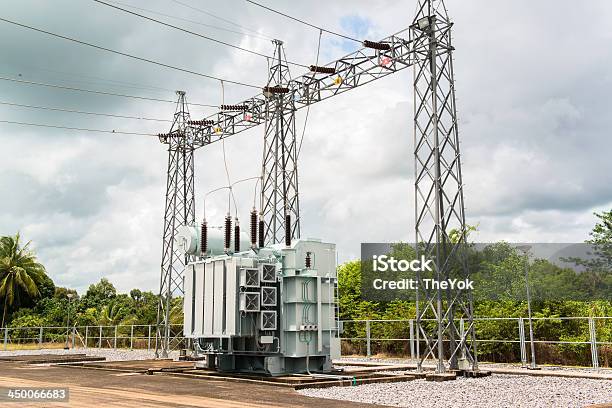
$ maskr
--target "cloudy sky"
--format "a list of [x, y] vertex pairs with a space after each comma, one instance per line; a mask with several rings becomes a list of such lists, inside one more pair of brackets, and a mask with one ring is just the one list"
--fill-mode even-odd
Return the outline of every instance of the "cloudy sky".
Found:
[[[609, 1], [447, 0], [446, 5], [455, 23], [455, 68], [468, 223], [480, 225], [476, 239], [542, 242], [582, 242], [595, 222], [592, 212], [612, 208], [611, 110], [612, 66], [612, 5]], [[0, 123], [0, 235], [18, 232], [33, 244], [56, 284], [82, 289], [106, 276], [123, 292], [135, 287], [156, 290], [158, 286], [167, 152], [155, 137], [96, 133]], [[338, 243], [340, 261], [358, 258], [360, 242], [413, 241], [412, 72], [407, 70], [313, 106], [310, 112], [300, 163], [300, 186], [303, 235]], [[216, 44], [117, 11], [88, 0], [3, 0], [0, 4], [0, 17], [132, 54], [219, 77], [263, 86], [266, 76], [266, 59]], [[222, 98], [219, 82], [110, 54], [34, 32], [0, 21], [0, 77], [172, 100], [176, 89], [186, 90], [189, 102], [218, 105]], [[289, 59], [306, 65], [315, 61], [318, 31], [274, 15], [240, 0], [213, 1], [123, 0], [121, 4], [144, 8], [173, 17], [148, 14], [175, 24], [268, 55], [274, 50], [269, 38], [283, 39]], [[6, 103], [31, 105], [170, 120], [175, 107], [168, 103], [90, 94], [22, 84], [1, 79], [0, 84], [0, 120], [153, 134], [167, 130], [168, 122], [123, 119], [17, 107]], [[417, 1], [320, 1], [296, 2], [264, 0], [266, 4], [332, 30], [360, 38], [379, 39], [410, 25]], [[256, 176], [260, 172], [263, 126], [229, 138], [226, 144], [231, 179]], [[201, 218], [203, 193], [226, 184], [220, 143], [196, 152], [197, 215]], [[324, 34], [319, 61], [327, 62], [353, 51], [357, 44]], [[220, 225], [228, 197], [215, 193], [207, 202], [207, 219]], [[253, 185], [244, 182], [237, 190], [238, 207], [245, 221], [253, 199]], [[225, 102], [252, 96], [253, 89], [226, 85]], [[196, 119], [212, 113], [212, 109], [193, 106], [191, 112]], [[298, 112], [298, 129], [302, 128], [305, 112]]]

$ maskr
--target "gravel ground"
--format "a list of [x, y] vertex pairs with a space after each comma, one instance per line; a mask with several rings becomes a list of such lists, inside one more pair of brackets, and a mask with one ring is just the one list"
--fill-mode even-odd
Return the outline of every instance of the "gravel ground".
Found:
[[[543, 370], [556, 371], [562, 371], [582, 373], [601, 374], [612, 374], [612, 368], [600, 368], [599, 370], [587, 367], [554, 366], [548, 365], [542, 365], [540, 366]], [[347, 357], [339, 359], [341, 361], [350, 363], [353, 362], [377, 362], [389, 364], [416, 364], [416, 360], [387, 358], [378, 358]], [[521, 368], [521, 364], [497, 363], [480, 362], [479, 365], [481, 369], [485, 370], [488, 368], [511, 368], [516, 369]], [[428, 364], [433, 367], [433, 363]]]
[[438, 407], [509, 407], [548, 408], [583, 407], [591, 404], [612, 403], [612, 382], [605, 380], [573, 379], [562, 378], [501, 375], [494, 375], [489, 377], [474, 379], [457, 378], [458, 380], [438, 383], [421, 380], [396, 383], [368, 384], [355, 387], [336, 387], [321, 389], [305, 389], [298, 392], [306, 396], [401, 407], [417, 407], [421, 408]]
[[[0, 356], [30, 355], [35, 354], [61, 354], [84, 353], [91, 356], [95, 356], [106, 357], [106, 361], [135, 360], [155, 359], [155, 351], [120, 349], [106, 349], [90, 348], [88, 349], [78, 348], [70, 350], [58, 349], [24, 350], [0, 351]], [[174, 351], [170, 353], [169, 358], [176, 359], [178, 358], [178, 351]]]

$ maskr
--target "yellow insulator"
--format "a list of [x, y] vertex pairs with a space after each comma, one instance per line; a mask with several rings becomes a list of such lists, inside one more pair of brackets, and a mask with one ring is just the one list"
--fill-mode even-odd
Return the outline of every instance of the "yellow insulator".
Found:
[[215, 127], [214, 130], [214, 132], [218, 134], [221, 133], [222, 133], [222, 129], [219, 127]]
[[341, 85], [343, 81], [342, 77], [338, 76], [334, 79], [335, 86], [336, 85]]

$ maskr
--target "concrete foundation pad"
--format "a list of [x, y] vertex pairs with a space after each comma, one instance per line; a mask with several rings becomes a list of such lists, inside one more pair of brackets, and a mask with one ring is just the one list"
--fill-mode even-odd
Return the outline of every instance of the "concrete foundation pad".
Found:
[[30, 364], [52, 364], [67, 363], [90, 362], [95, 362], [106, 361], [105, 357], [88, 356], [83, 353], [75, 353], [73, 354], [32, 354], [13, 356], [4, 356], [0, 357], [0, 361], [7, 362], [16, 362]]
[[369, 373], [363, 373], [351, 375], [343, 374], [328, 375], [327, 374], [310, 376], [301, 374], [280, 376], [265, 376], [234, 373], [222, 373], [210, 370], [185, 370], [181, 372], [159, 372], [155, 374], [170, 375], [180, 377], [198, 378], [202, 380], [237, 382], [284, 387], [292, 388], [296, 390], [308, 388], [325, 388], [339, 386], [353, 386], [376, 383], [405, 382], [417, 379], [417, 377], [409, 373], [405, 375], [389, 375]]
[[195, 368], [195, 362], [183, 361], [174, 361], [170, 359], [158, 359], [156, 360], [137, 360], [115, 361], [87, 363], [80, 363], [70, 364], [70, 366], [74, 366], [82, 368], [96, 369], [123, 372], [133, 372], [151, 374], [158, 371], [175, 371], [186, 370]]

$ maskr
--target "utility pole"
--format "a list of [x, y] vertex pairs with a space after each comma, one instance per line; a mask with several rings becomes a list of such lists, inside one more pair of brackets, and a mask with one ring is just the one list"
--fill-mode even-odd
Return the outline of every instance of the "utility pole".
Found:
[[[414, 57], [414, 143], [415, 171], [415, 216], [417, 253], [433, 260], [435, 265], [434, 279], [440, 281], [453, 277], [469, 278], [469, 271], [461, 255], [462, 246], [466, 243], [466, 227], [455, 95], [451, 33], [452, 22], [448, 16], [443, 0], [420, 0], [417, 13], [411, 28]], [[470, 290], [459, 290], [427, 289], [423, 283], [422, 273], [416, 275], [420, 285], [417, 294], [417, 342], [418, 368], [421, 369], [423, 360], [433, 358], [437, 360], [436, 373], [444, 373], [447, 369], [444, 360], [448, 360], [450, 369], [459, 369], [458, 359], [470, 364], [472, 370], [477, 370], [476, 347], [474, 332], [472, 295]], [[469, 322], [466, 330], [460, 330], [455, 320], [461, 318]], [[426, 343], [424, 353], [420, 350], [420, 336]], [[435, 326], [430, 325], [425, 319], [435, 319]]]
[[160, 287], [157, 317], [156, 343], [155, 352], [156, 357], [167, 357], [174, 337], [170, 329], [170, 312], [173, 296], [183, 294], [183, 276], [185, 265], [191, 260], [191, 256], [185, 256], [175, 242], [178, 228], [183, 225], [195, 225], [194, 157], [193, 134], [188, 124], [190, 117], [184, 91], [177, 91], [178, 99], [171, 129], [168, 133], [159, 135], [160, 142], [168, 146], [167, 185], [166, 191], [163, 234]]
[[289, 86], [290, 75], [282, 40], [274, 40], [275, 50], [269, 72], [268, 82], [263, 92], [266, 99], [265, 108], [265, 130], [262, 169], [261, 210], [261, 216], [265, 224], [264, 231], [264, 240], [266, 245], [284, 242], [289, 245], [292, 240], [300, 237], [300, 229], [298, 185], [296, 131], [295, 122], [296, 100], [299, 96], [294, 88]]

